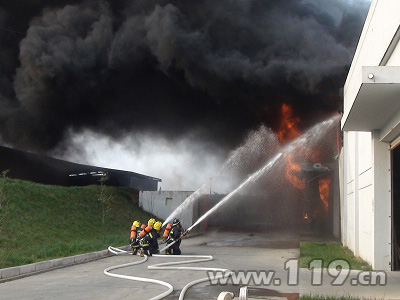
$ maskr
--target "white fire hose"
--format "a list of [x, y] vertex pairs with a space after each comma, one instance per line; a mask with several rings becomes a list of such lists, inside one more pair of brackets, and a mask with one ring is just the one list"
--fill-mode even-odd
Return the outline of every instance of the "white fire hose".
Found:
[[[148, 266], [148, 269], [153, 270], [184, 270], [207, 271], [221, 272], [221, 274], [212, 278], [208, 278], [208, 277], [192, 281], [185, 285], [179, 296], [179, 300], [183, 300], [187, 290], [194, 285], [211, 280], [223, 278], [231, 276], [233, 272], [227, 269], [203, 267], [194, 267], [174, 266], [179, 265], [193, 263], [204, 262], [213, 260], [212, 255], [181, 255], [177, 256], [167, 255], [153, 255], [154, 257], [163, 258], [194, 258], [190, 260], [179, 261], [156, 264]], [[143, 263], [147, 261], [148, 257], [145, 255], [143, 259], [139, 261], [113, 266], [105, 269], [104, 274], [108, 276], [124, 279], [152, 283], [162, 285], [168, 288], [168, 290], [157, 296], [150, 299], [151, 300], [158, 300], [170, 295], [173, 291], [173, 286], [166, 282], [149, 278], [139, 277], [109, 273], [113, 270]], [[115, 255], [130, 254], [129, 252], [121, 249], [110, 246], [108, 250]]]

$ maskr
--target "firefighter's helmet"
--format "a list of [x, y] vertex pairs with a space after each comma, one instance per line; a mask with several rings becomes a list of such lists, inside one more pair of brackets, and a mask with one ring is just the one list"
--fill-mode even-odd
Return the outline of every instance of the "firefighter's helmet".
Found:
[[153, 228], [158, 231], [159, 230], [161, 229], [162, 225], [163, 224], [159, 221], [155, 222], [155, 223]]
[[154, 227], [153, 226], [156, 221], [154, 218], [150, 218], [152, 219], [149, 219], [148, 224], [148, 226]]

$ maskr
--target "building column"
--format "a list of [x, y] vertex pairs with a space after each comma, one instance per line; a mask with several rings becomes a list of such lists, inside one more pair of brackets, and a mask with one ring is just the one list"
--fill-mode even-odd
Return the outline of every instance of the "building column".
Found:
[[347, 227], [348, 219], [348, 210], [347, 205], [348, 207], [347, 194], [347, 186], [348, 178], [347, 169], [346, 167], [349, 162], [348, 159], [348, 149], [347, 151], [348, 143], [348, 132], [345, 131], [344, 133], [343, 146], [344, 144], [343, 151], [343, 158], [344, 162], [343, 167], [343, 180], [342, 178], [343, 183], [342, 188], [343, 186], [342, 214], [342, 243], [344, 246], [348, 246], [348, 225]]
[[374, 196], [374, 240], [370, 242], [374, 243], [374, 257], [373, 268], [377, 270], [391, 270], [391, 198], [391, 161], [389, 145], [380, 141], [380, 132], [376, 130], [372, 132], [372, 157]]
[[360, 195], [359, 187], [359, 183], [360, 179], [359, 178], [360, 174], [359, 159], [359, 132], [355, 132], [355, 174], [354, 178], [355, 182], [355, 187], [354, 191], [355, 195], [354, 202], [354, 230], [355, 238], [354, 236], [355, 245], [355, 249], [354, 253], [356, 257], [360, 255], [359, 247], [360, 241], [360, 233], [359, 235], [360, 228], [359, 213], [360, 215], [359, 202], [359, 193]]
[[341, 194], [341, 187], [340, 183], [341, 177], [340, 173], [342, 169], [340, 165], [341, 165], [341, 153], [338, 153], [337, 161], [337, 165], [333, 168], [334, 172], [333, 179], [333, 196], [332, 194], [333, 210], [332, 216], [333, 226], [332, 230], [334, 238], [340, 238], [341, 226], [340, 220]]
[[344, 166], [344, 147], [343, 147], [338, 158], [339, 170], [339, 176], [340, 198], [340, 203], [339, 207], [340, 211], [339, 210], [340, 215], [339, 216], [340, 222], [339, 227], [340, 225], [340, 235], [342, 243], [345, 244], [346, 238], [346, 228], [344, 225], [345, 220], [347, 216], [345, 214], [345, 192], [344, 187], [345, 187]]

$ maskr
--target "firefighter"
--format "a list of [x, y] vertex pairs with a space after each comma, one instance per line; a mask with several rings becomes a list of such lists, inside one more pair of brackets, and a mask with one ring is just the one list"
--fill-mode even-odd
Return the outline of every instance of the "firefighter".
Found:
[[165, 229], [163, 236], [163, 242], [166, 242], [169, 236], [170, 232], [172, 228], [172, 223], [168, 223]]
[[152, 254], [158, 254], [159, 252], [158, 239], [160, 235], [159, 234], [160, 229], [161, 231], [162, 223], [158, 221], [154, 223], [153, 227], [148, 234], [141, 239], [140, 244], [141, 248], [142, 248], [141, 255], [142, 257], [144, 253], [145, 254], [149, 256], [152, 256]]
[[148, 225], [147, 226], [145, 225], [143, 226], [142, 224], [141, 230], [137, 238], [139, 240], [144, 238], [153, 228], [155, 222], [155, 218], [154, 220], [153, 218], [148, 221]]
[[171, 247], [166, 250], [166, 254], [169, 255], [180, 255], [181, 253], [180, 247], [181, 241], [181, 237], [185, 235], [186, 235], [186, 230], [183, 230], [179, 219], [175, 218], [173, 221], [172, 225], [172, 229], [171, 229], [168, 237], [166, 243], [169, 244], [174, 243], [172, 242], [176, 241]]
[[154, 218], [152, 218], [148, 220], [148, 226], [153, 227], [156, 221]]
[[139, 231], [141, 230], [140, 223], [138, 220], [134, 221], [131, 227], [130, 241], [130, 245], [132, 249], [132, 254], [135, 256], [140, 246], [139, 244], [139, 240], [137, 239]]

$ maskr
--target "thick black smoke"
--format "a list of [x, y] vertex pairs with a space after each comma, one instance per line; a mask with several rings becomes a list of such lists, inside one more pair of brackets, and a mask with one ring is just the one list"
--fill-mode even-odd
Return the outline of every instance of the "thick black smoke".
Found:
[[195, 132], [200, 139], [226, 146], [236, 145], [248, 130], [262, 123], [273, 127], [277, 125], [280, 105], [284, 102], [291, 104], [306, 126], [326, 114], [339, 109], [341, 101], [339, 90], [343, 84], [367, 12], [368, 4], [360, 1], [328, 0], [233, 0], [165, 1], [161, 0], [99, 1], [31, 1], [13, 0], [0, 4], [0, 138], [6, 143], [21, 148], [45, 151], [58, 147], [70, 130], [88, 129], [115, 137], [131, 132], [156, 132], [172, 139]]

